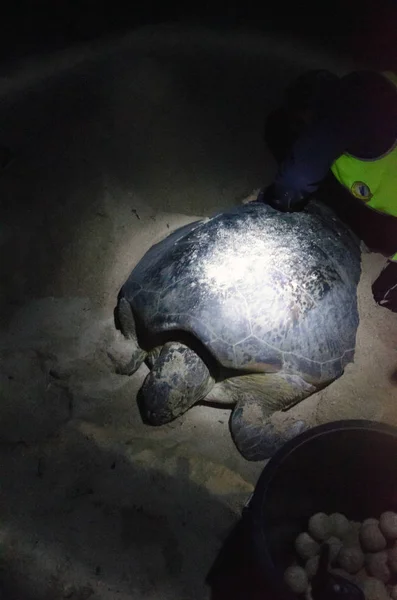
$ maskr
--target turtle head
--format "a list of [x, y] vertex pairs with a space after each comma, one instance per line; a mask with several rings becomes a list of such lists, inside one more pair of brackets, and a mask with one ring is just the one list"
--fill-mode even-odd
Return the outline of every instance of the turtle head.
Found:
[[173, 341], [165, 344], [146, 379], [138, 395], [138, 403], [143, 421], [152, 425], [163, 425], [180, 416], [195, 404], [205, 397], [213, 385], [214, 381], [205, 363], [196, 352], [181, 342]]
[[151, 385], [144, 385], [138, 393], [138, 405], [143, 423], [151, 425], [158, 426], [167, 424], [185, 412], [189, 407], [180, 407], [174, 402], [172, 402], [172, 391], [166, 382], [156, 382], [155, 386]]

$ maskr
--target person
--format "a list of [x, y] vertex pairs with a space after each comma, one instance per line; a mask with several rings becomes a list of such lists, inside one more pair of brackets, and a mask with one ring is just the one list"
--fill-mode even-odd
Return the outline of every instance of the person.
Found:
[[330, 206], [351, 228], [371, 251], [379, 252], [388, 258], [386, 265], [372, 286], [373, 295], [377, 303], [397, 313], [397, 76], [390, 72], [356, 71], [341, 77], [325, 70], [305, 72], [287, 88], [283, 105], [268, 116], [265, 129], [265, 140], [278, 163], [278, 171], [272, 184], [259, 192], [255, 201], [267, 203], [281, 211], [301, 210], [312, 194]]

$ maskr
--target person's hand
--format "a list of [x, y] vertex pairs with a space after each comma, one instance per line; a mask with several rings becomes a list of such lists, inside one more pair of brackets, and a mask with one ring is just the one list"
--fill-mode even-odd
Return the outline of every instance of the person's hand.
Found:
[[280, 189], [276, 184], [272, 184], [259, 193], [256, 201], [267, 204], [273, 208], [282, 212], [290, 212], [302, 209], [302, 196], [291, 190]]

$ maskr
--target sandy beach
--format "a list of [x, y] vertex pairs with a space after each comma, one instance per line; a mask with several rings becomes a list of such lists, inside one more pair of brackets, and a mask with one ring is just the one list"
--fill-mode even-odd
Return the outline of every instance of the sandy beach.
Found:
[[[229, 409], [198, 405], [177, 421], [157, 429], [142, 424], [135, 397], [148, 371], [144, 364], [132, 378], [115, 374], [106, 352], [113, 346], [128, 354], [128, 346], [114, 329], [113, 312], [118, 290], [147, 249], [177, 227], [239, 203], [251, 190], [271, 182], [276, 165], [262, 142], [264, 115], [276, 105], [286, 84], [307, 67], [330, 67], [342, 73], [352, 67], [296, 42], [252, 34], [219, 32], [193, 27], [159, 26], [142, 28], [127, 36], [22, 64], [16, 73], [0, 73], [1, 144], [11, 146], [15, 159], [0, 175], [1, 224], [0, 445], [0, 564], [6, 598], [53, 600], [58, 598], [200, 600], [211, 598], [204, 580], [226, 535], [237, 520], [264, 464], [246, 462], [236, 451], [228, 429]], [[360, 317], [355, 361], [336, 382], [291, 410], [313, 425], [344, 418], [366, 418], [397, 425], [397, 315], [374, 304], [370, 287], [386, 260], [378, 254], [362, 254], [362, 277], [358, 290]]]

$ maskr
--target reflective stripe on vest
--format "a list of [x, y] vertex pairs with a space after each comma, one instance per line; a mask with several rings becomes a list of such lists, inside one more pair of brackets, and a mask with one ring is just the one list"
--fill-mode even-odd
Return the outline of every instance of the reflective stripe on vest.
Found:
[[[333, 164], [331, 169], [337, 180], [355, 196], [364, 202], [371, 209], [397, 217], [397, 139], [395, 145], [384, 155], [373, 160], [361, 160], [348, 154], [343, 154]], [[397, 76], [389, 71], [382, 74], [396, 86], [396, 104], [397, 102]], [[397, 256], [393, 260], [397, 260]]]

